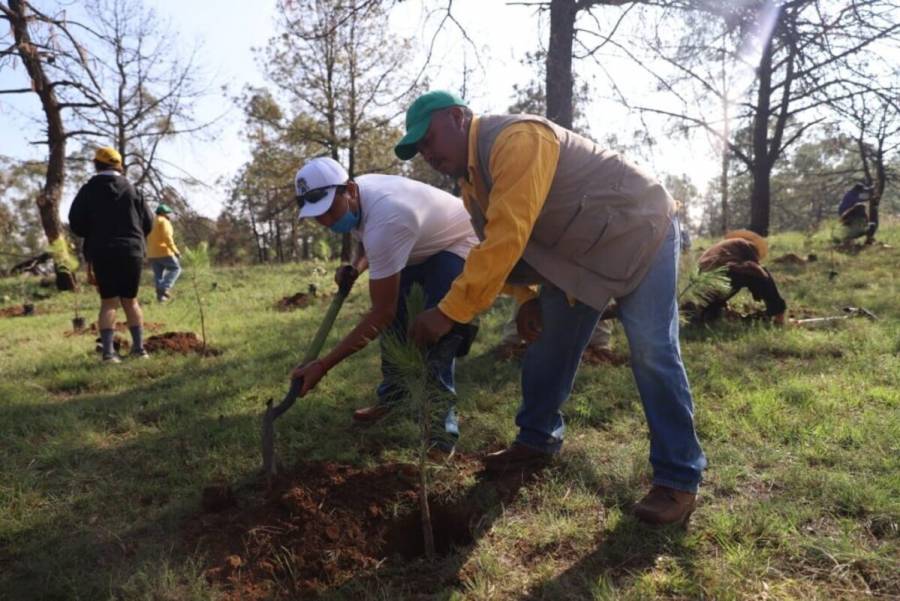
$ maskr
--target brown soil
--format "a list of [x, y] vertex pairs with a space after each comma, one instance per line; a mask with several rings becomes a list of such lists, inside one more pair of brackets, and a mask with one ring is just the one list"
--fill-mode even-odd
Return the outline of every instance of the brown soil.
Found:
[[275, 303], [275, 309], [282, 311], [290, 311], [307, 307], [315, 302], [327, 299], [332, 295], [310, 291], [312, 292], [299, 292], [295, 294], [284, 297]]
[[[417, 468], [409, 464], [387, 464], [365, 469], [332, 463], [306, 463], [279, 477], [268, 492], [260, 481], [248, 497], [236, 502], [231, 490], [218, 484], [204, 489], [202, 499], [203, 513], [189, 520], [186, 535], [191, 548], [201, 548], [213, 563], [205, 573], [208, 580], [225, 588], [225, 599], [251, 601], [274, 598], [309, 598], [354, 578], [367, 577], [382, 566], [401, 565], [424, 554], [416, 488]], [[476, 501], [484, 496], [486, 485], [494, 492], [498, 503], [510, 500], [524, 480], [519, 473], [518, 484], [494, 481], [475, 485], [462, 499], [432, 495], [431, 508], [437, 552], [442, 553], [473, 543], [473, 529], [488, 510]], [[459, 480], [473, 475], [481, 465], [475, 458], [457, 456], [455, 463], [440, 478]]]
[[793, 266], [805, 265], [808, 260], [801, 257], [794, 253], [787, 253], [772, 260], [773, 264], [774, 263], [785, 265], [795, 265]]
[[[581, 364], [594, 366], [606, 364], [617, 366], [625, 365], [629, 363], [629, 358], [627, 354], [620, 354], [610, 350], [588, 346], [582, 356]], [[494, 355], [501, 360], [519, 360], [523, 357], [528, 345], [524, 342], [517, 343], [504, 343], [497, 346], [493, 349]]]
[[[20, 317], [25, 316], [24, 310], [22, 305], [15, 305], [1, 309], [0, 310], [0, 317]], [[34, 307], [34, 311], [30, 315], [36, 315], [40, 313], [37, 307]]]
[[222, 352], [211, 347], [204, 348], [203, 343], [194, 332], [166, 332], [158, 335], [151, 336], [144, 341], [144, 347], [148, 353], [165, 352], [186, 354], [195, 353], [207, 356], [212, 356], [220, 354]]
[[278, 310], [287, 311], [307, 307], [314, 298], [307, 293], [299, 292], [296, 294], [284, 297], [277, 302], [275, 306]]

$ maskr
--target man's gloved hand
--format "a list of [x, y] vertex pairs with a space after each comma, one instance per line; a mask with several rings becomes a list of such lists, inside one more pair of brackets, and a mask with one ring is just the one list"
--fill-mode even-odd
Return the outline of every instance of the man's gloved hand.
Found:
[[352, 265], [346, 264], [337, 268], [334, 279], [339, 288], [349, 291], [359, 276], [359, 271]]
[[519, 308], [516, 315], [516, 320], [517, 330], [521, 338], [530, 343], [534, 342], [539, 336], [542, 330], [542, 318], [539, 300], [536, 298], [525, 302]]

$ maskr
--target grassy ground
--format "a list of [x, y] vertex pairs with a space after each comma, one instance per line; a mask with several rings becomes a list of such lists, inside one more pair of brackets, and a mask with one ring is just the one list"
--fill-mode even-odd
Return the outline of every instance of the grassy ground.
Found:
[[[852, 320], [817, 331], [733, 322], [683, 330], [683, 352], [695, 394], [697, 426], [711, 464], [690, 531], [647, 531], [629, 515], [628, 508], [646, 489], [649, 479], [645, 425], [628, 367], [583, 368], [567, 407], [568, 437], [562, 461], [482, 520], [472, 545], [427, 566], [420, 562], [391, 566], [326, 593], [332, 599], [817, 599], [900, 598], [900, 310], [897, 269], [900, 264], [900, 227], [885, 227], [880, 238], [893, 248], [871, 247], [857, 254], [830, 253], [826, 231], [811, 238], [791, 233], [772, 238], [772, 255], [817, 253], [819, 261], [801, 266], [770, 265], [790, 306], [824, 316], [846, 305], [863, 305], [882, 317], [879, 321]], [[157, 356], [116, 366], [100, 365], [91, 336], [67, 336], [74, 307], [71, 293], [37, 300], [38, 316], [0, 319], [0, 599], [124, 599], [194, 600], [218, 598], [203, 576], [205, 552], [184, 546], [184, 526], [197, 515], [201, 488], [210, 483], [252, 481], [259, 466], [259, 415], [266, 398], [283, 394], [287, 374], [311, 338], [326, 302], [288, 314], [272, 310], [273, 302], [314, 282], [326, 289], [332, 267], [308, 265], [215, 269], [199, 283], [207, 302], [209, 344], [224, 352], [216, 357]], [[402, 422], [360, 433], [348, 427], [351, 409], [369, 403], [378, 377], [377, 347], [333, 370], [317, 391], [279, 422], [279, 454], [289, 461], [323, 459], [360, 465], [372, 463], [372, 445], [386, 448], [381, 460], [411, 458], [415, 429]], [[464, 453], [501, 447], [514, 436], [513, 420], [519, 397], [517, 365], [494, 360], [489, 352], [510, 309], [505, 301], [487, 316], [473, 353], [458, 366]], [[170, 305], [151, 303], [152, 288], [144, 285], [145, 318], [173, 330], [201, 330], [187, 277]], [[366, 303], [359, 284], [331, 336], [345, 332]], [[0, 295], [9, 305], [22, 302], [21, 279], [0, 280]], [[96, 303], [92, 291], [77, 295], [92, 321]], [[416, 589], [423, 574], [434, 574], [428, 596]], [[626, 349], [620, 330], [615, 343]]]

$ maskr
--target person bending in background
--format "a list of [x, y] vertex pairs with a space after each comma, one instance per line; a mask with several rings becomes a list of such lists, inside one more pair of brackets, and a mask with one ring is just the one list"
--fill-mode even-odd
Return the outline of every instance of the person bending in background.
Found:
[[172, 209], [162, 202], [157, 208], [153, 228], [148, 238], [148, 256], [154, 275], [157, 300], [162, 303], [171, 299], [169, 292], [180, 275], [182, 270], [179, 261], [180, 253], [174, 241], [174, 231], [169, 217], [172, 213]]
[[778, 324], [783, 324], [786, 303], [779, 293], [772, 274], [760, 264], [768, 254], [768, 247], [764, 238], [748, 230], [736, 230], [726, 234], [724, 239], [718, 242], [705, 251], [698, 260], [699, 271], [706, 272], [725, 267], [730, 283], [730, 290], [708, 300], [707, 304], [700, 308], [699, 316], [701, 321], [711, 321], [719, 318], [730, 299], [743, 289], [747, 287], [755, 300], [764, 302], [766, 306], [766, 315]]
[[120, 361], [113, 345], [115, 321], [118, 305], [124, 309], [132, 339], [131, 356], [141, 358], [149, 356], [143, 346], [143, 316], [137, 297], [145, 250], [145, 237], [152, 229], [153, 217], [144, 201], [124, 175], [121, 154], [114, 148], [104, 147], [96, 150], [94, 160], [96, 174], [80, 188], [70, 208], [69, 223], [72, 231], [84, 239], [84, 253], [92, 268], [101, 299], [98, 321], [102, 346], [102, 358], [104, 362], [116, 363]]

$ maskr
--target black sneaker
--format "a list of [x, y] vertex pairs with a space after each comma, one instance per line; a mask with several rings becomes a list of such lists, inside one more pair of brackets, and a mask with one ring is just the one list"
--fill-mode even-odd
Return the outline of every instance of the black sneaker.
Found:
[[134, 359], [149, 359], [150, 357], [149, 353], [143, 348], [138, 351], [132, 351], [129, 356]]
[[101, 358], [103, 363], [110, 363], [114, 364], [121, 363], [121, 358], [115, 354], [110, 355], [105, 355]]

